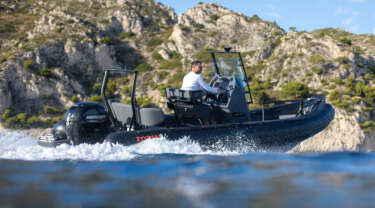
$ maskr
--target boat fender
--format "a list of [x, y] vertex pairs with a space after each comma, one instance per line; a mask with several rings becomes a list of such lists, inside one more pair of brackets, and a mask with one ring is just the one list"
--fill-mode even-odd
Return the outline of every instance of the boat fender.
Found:
[[53, 127], [51, 132], [57, 140], [65, 140], [67, 139], [66, 130], [66, 124], [65, 120], [60, 120], [60, 121], [56, 123]]
[[77, 145], [81, 143], [80, 138], [81, 137], [79, 129], [80, 129], [80, 117], [83, 112], [82, 113], [82, 108], [72, 108], [67, 112], [66, 119], [66, 134], [68, 139], [71, 144], [76, 145]]

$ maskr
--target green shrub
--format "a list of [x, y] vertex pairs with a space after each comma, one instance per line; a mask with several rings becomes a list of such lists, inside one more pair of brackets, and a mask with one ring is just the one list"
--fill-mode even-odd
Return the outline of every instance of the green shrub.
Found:
[[354, 110], [351, 106], [349, 102], [346, 100], [336, 100], [336, 101], [332, 103], [335, 106], [339, 108], [343, 109], [347, 112], [354, 112]]
[[107, 87], [105, 92], [106, 94], [106, 96], [111, 97], [113, 97], [115, 93], [116, 89], [117, 91], [117, 86], [115, 80], [109, 80], [107, 84]]
[[150, 47], [154, 47], [158, 46], [163, 43], [163, 40], [159, 37], [153, 37], [147, 42], [147, 46]]
[[44, 67], [40, 70], [40, 75], [45, 77], [49, 77], [47, 78], [53, 77], [53, 74], [54, 68], [50, 68]]
[[336, 61], [341, 64], [346, 64], [350, 63], [350, 59], [346, 57], [342, 56], [337, 58], [336, 57]]
[[281, 38], [277, 38], [279, 39], [276, 39], [274, 43], [273, 42], [274, 48], [278, 47], [281, 43]]
[[342, 37], [344, 38], [340, 38], [339, 42], [343, 44], [352, 45], [352, 44], [351, 40], [346, 37]]
[[143, 107], [151, 107], [152, 103], [152, 100], [150, 98], [146, 97], [137, 97], [136, 99], [138, 106]]
[[363, 87], [363, 90], [366, 101], [369, 102], [369, 103], [374, 105], [375, 103], [375, 87], [371, 86], [367, 86], [367, 85]]
[[368, 133], [375, 129], [375, 122], [371, 120], [365, 122], [361, 124], [360, 125], [360, 126], [365, 133]]
[[327, 80], [321, 79], [320, 81], [323, 86], [329, 85], [328, 84]]
[[57, 28], [56, 32], [59, 33], [61, 33], [64, 29], [64, 27], [60, 27], [58, 28]]
[[326, 61], [325, 60], [322, 56], [318, 55], [312, 55], [310, 58], [310, 63], [314, 65], [318, 64], [322, 64]]
[[367, 83], [369, 82], [369, 81], [374, 79], [375, 77], [373, 73], [366, 73], [363, 77], [363, 78], [366, 84]]
[[348, 95], [350, 95], [351, 97], [352, 93], [352, 90], [350, 88], [346, 88], [343, 92], [343, 94]]
[[363, 110], [366, 111], [370, 112], [373, 111], [373, 107], [364, 107]]
[[82, 41], [84, 37], [81, 36], [77, 34], [72, 34], [72, 36], [71, 34], [69, 38], [72, 40], [77, 41]]
[[319, 75], [323, 74], [324, 71], [322, 67], [320, 67], [314, 66], [313, 68], [312, 66], [312, 71], [317, 74]]
[[191, 30], [188, 26], [182, 25], [180, 24], [179, 26], [182, 31], [186, 32], [190, 32]]
[[360, 55], [364, 54], [364, 50], [359, 46], [353, 46], [353, 52], [358, 55]]
[[325, 35], [324, 31], [321, 31], [319, 32], [317, 37], [320, 38], [324, 37]]
[[98, 95], [101, 91], [102, 84], [100, 83], [95, 83], [92, 88], [94, 93], [98, 93]]
[[79, 101], [78, 97], [75, 95], [74, 95], [71, 97], [71, 101], [75, 103]]
[[343, 85], [344, 84], [343, 80], [338, 78], [334, 78], [333, 80], [332, 78], [332, 82], [333, 82], [338, 85]]
[[135, 68], [140, 72], [151, 71], [153, 69], [152, 66], [145, 62], [144, 62], [140, 64]]
[[352, 100], [353, 103], [355, 104], [359, 104], [361, 100], [362, 99], [358, 97], [354, 97]]
[[113, 44], [113, 41], [111, 37], [107, 36], [105, 36], [105, 37], [99, 40], [100, 45], [101, 44], [105, 44], [109, 45]]
[[0, 56], [0, 64], [6, 61], [6, 57]]
[[163, 81], [169, 74], [168, 72], [164, 71], [160, 71], [158, 74], [159, 81]]
[[249, 19], [256, 22], [262, 21], [261, 20], [258, 15], [254, 15]]
[[170, 78], [168, 81], [168, 84], [172, 87], [179, 88], [181, 87], [183, 78], [185, 75], [181, 70], [177, 70], [177, 72], [171, 77]]
[[364, 95], [364, 84], [360, 82], [357, 82], [355, 86], [355, 94], [358, 96], [363, 97]]
[[335, 100], [339, 100], [342, 95], [337, 89], [333, 90], [329, 93], [329, 95], [328, 100], [332, 102], [337, 101]]
[[44, 105], [43, 108], [43, 112], [46, 114], [51, 115], [55, 115], [59, 113], [60, 113], [58, 109], [56, 107], [47, 105]]
[[198, 31], [199, 31], [205, 28], [206, 27], [202, 24], [196, 23], [195, 25], [194, 23], [194, 28]]
[[164, 97], [165, 95], [165, 88], [169, 87], [168, 86], [167, 84], [161, 84], [160, 86], [159, 84], [157, 88], [160, 94], [160, 95]]
[[174, 52], [172, 55], [172, 60], [168, 61], [170, 60], [162, 60], [160, 63], [160, 69], [172, 69], [177, 68], [182, 66], [182, 61], [181, 63], [182, 57], [182, 55], [178, 53]]
[[13, 129], [17, 128], [18, 121], [16, 117], [16, 116], [12, 117], [11, 117], [7, 119], [3, 122], [4, 127]]
[[218, 15], [214, 14], [212, 15], [210, 15], [210, 20], [214, 22], [216, 22], [220, 17]]
[[249, 80], [253, 77], [258, 73], [262, 71], [266, 68], [266, 65], [262, 63], [260, 63], [255, 65], [249, 66], [247, 66], [246, 69], [246, 73]]
[[212, 58], [209, 52], [213, 50], [208, 48], [204, 48], [200, 50], [193, 54], [192, 58], [196, 60], [199, 60], [204, 63], [208, 63], [212, 61]]
[[125, 86], [121, 89], [121, 93], [126, 96], [130, 97], [131, 96], [132, 88], [131, 86]]
[[16, 115], [8, 118], [4, 120], [5, 122], [3, 123], [4, 127], [14, 129], [24, 128], [27, 127], [27, 122], [28, 114], [26, 113], [20, 113]]
[[329, 84], [327, 88], [330, 89], [335, 89], [336, 88], [335, 84], [330, 84], [330, 86]]
[[123, 32], [117, 37], [120, 39], [126, 39], [131, 38], [135, 36], [136, 36], [136, 34], [132, 32]]
[[250, 86], [252, 90], [253, 100], [255, 103], [256, 104], [264, 104], [268, 99], [269, 101], [269, 97], [268, 95], [265, 91], [265, 87], [264, 87], [262, 82], [258, 79], [256, 77], [250, 84]]
[[250, 51], [242, 53], [243, 58], [244, 57], [248, 56], [253, 57], [255, 55], [256, 51]]
[[32, 68], [33, 61], [31, 60], [27, 60], [23, 61], [23, 69], [26, 71], [30, 71]]
[[98, 102], [98, 103], [102, 102], [102, 97], [100, 96], [92, 96], [88, 98], [88, 101], [91, 102]]
[[152, 58], [155, 60], [160, 62], [160, 61], [164, 60], [162, 56], [157, 52], [156, 51], [152, 53]]
[[218, 32], [212, 32], [214, 31], [208, 33], [209, 38], [210, 37], [214, 37], [217, 33]]
[[306, 98], [309, 94], [309, 88], [305, 84], [295, 81], [293, 81], [283, 85], [282, 88], [281, 92], [283, 97], [288, 98], [294, 99], [299, 98]]
[[75, 22], [73, 19], [69, 19], [65, 21], [67, 22], [65, 23], [72, 24]]
[[26, 125], [29, 127], [36, 127], [40, 126], [41, 122], [41, 121], [37, 116], [33, 115], [34, 116], [29, 117], [26, 122]]
[[13, 110], [9, 108], [5, 110], [1, 115], [1, 119], [5, 119], [4, 120], [9, 118], [13, 116], [14, 114]]

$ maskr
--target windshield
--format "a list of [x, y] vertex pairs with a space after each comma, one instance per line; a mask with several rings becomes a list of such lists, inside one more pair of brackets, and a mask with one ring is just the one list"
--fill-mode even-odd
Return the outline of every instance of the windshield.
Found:
[[[239, 54], [230, 54], [222, 53], [224, 54], [219, 53], [215, 53], [216, 62], [220, 76], [230, 76], [234, 75], [237, 79], [241, 81], [242, 86], [245, 87], [246, 83], [244, 80], [244, 76], [242, 70]], [[216, 72], [214, 64], [212, 67], [214, 71], [215, 72]]]

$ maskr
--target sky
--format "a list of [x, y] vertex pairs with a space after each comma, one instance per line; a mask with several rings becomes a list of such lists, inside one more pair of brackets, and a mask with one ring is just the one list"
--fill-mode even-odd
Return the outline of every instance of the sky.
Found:
[[261, 19], [269, 21], [274, 21], [285, 30], [288, 31], [290, 27], [296, 27], [298, 31], [310, 31], [330, 27], [343, 29], [356, 34], [375, 34], [375, 0], [157, 0], [165, 5], [170, 6], [175, 9], [176, 14], [183, 13], [195, 6], [200, 2], [213, 3], [219, 3], [223, 6], [233, 11], [242, 13], [248, 16], [258, 15]]

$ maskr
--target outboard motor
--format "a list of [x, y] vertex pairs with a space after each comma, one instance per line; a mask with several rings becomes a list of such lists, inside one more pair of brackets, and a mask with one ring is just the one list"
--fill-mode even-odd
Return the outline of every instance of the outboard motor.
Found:
[[67, 140], [66, 129], [66, 124], [65, 120], [60, 120], [60, 121], [56, 123], [53, 127], [51, 131], [52, 135], [57, 139], [55, 140]]
[[[82, 103], [77, 103], [70, 107], [67, 112], [65, 118], [65, 127], [66, 137], [71, 144], [77, 145], [84, 142], [91, 143], [99, 142], [102, 139], [108, 134], [110, 127], [110, 121], [103, 106], [97, 103], [87, 102], [80, 102]], [[54, 136], [63, 135], [63, 131], [58, 129], [62, 128], [63, 124], [57, 125], [60, 123], [56, 123], [54, 130]]]

